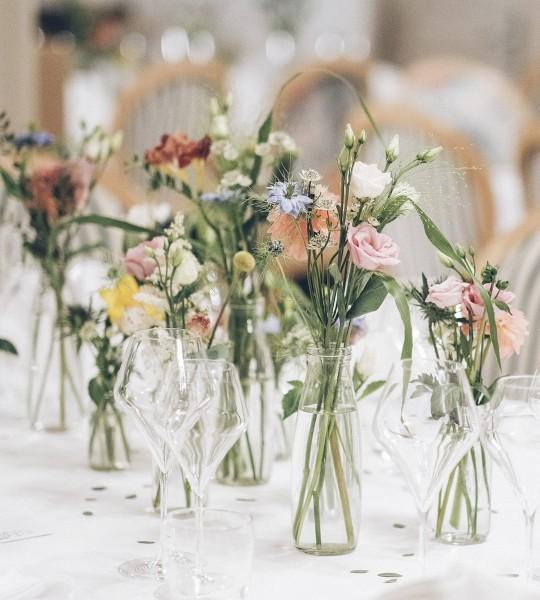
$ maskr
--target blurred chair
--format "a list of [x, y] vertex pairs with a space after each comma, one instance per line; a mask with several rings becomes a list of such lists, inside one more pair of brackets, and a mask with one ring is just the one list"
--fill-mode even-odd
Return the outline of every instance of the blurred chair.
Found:
[[298, 165], [303, 168], [311, 168], [320, 169], [337, 156], [341, 145], [347, 116], [358, 103], [355, 92], [339, 79], [335, 75], [347, 80], [358, 93], [365, 97], [367, 86], [366, 80], [369, 67], [369, 63], [343, 59], [328, 63], [311, 63], [298, 68], [294, 71], [301, 74], [290, 82], [282, 92], [276, 103], [276, 120], [279, 127], [286, 130], [296, 141], [300, 149]]
[[492, 67], [481, 63], [456, 57], [432, 57], [412, 62], [405, 71], [405, 90], [407, 101], [428, 114], [439, 119], [448, 126], [467, 135], [484, 155], [490, 164], [513, 163], [520, 132], [525, 121], [532, 117], [532, 109], [519, 87], [503, 73]]
[[[540, 208], [536, 208], [527, 214], [522, 224], [509, 233], [503, 236], [498, 235], [478, 254], [482, 264], [487, 260], [500, 266], [500, 278], [509, 280], [509, 289], [517, 295], [514, 302], [516, 307], [523, 311], [529, 322], [529, 333], [519, 355], [514, 355], [503, 362], [503, 374], [532, 374], [540, 368], [540, 343], [538, 335], [537, 326], [540, 319], [540, 279], [537, 275], [540, 271]], [[495, 365], [491, 364], [489, 368], [489, 375], [493, 378], [497, 377], [499, 373]]]
[[518, 162], [524, 184], [526, 206], [530, 209], [540, 205], [540, 120], [536, 120], [528, 123], [523, 132], [520, 142], [518, 152]]
[[[462, 135], [410, 108], [401, 105], [372, 107], [371, 112], [386, 145], [395, 133], [400, 137], [400, 154], [397, 162], [404, 164], [413, 159], [419, 151], [441, 145], [444, 150], [435, 162], [420, 166], [403, 179], [413, 185], [420, 195], [419, 203], [451, 242], [460, 242], [465, 248], [469, 245], [481, 246], [492, 236], [494, 227], [494, 212], [490, 184], [483, 157], [473, 149], [471, 142]], [[443, 271], [434, 248], [426, 238], [419, 217], [413, 212], [388, 226], [387, 230], [401, 248], [401, 262], [397, 270], [399, 276], [406, 279], [418, 279], [422, 271], [429, 276], [436, 276]], [[349, 119], [356, 133], [363, 128], [368, 132], [368, 141], [359, 153], [359, 161], [384, 165], [385, 149], [373, 131], [364, 112], [358, 109]], [[336, 179], [330, 184], [333, 191], [339, 190]]]
[[176, 64], [162, 64], [149, 68], [141, 74], [137, 82], [120, 96], [114, 121], [113, 130], [122, 130], [124, 134], [122, 148], [112, 162], [104, 183], [127, 206], [139, 202], [147, 192], [144, 175], [139, 168], [126, 170], [126, 163], [130, 162], [135, 154], [141, 157], [146, 149], [157, 144], [162, 134], [168, 132], [183, 132], [194, 138], [200, 137], [206, 133], [209, 123], [208, 103], [212, 97], [221, 94], [223, 87], [224, 71], [221, 65], [217, 63], [198, 65], [190, 63], [178, 63]]

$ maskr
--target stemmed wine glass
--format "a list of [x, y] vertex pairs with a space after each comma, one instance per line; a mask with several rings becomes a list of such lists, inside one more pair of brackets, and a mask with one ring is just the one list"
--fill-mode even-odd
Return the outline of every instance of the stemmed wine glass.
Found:
[[487, 407], [482, 429], [482, 440], [486, 448], [503, 472], [514, 492], [524, 516], [526, 544], [525, 574], [527, 580], [539, 577], [532, 567], [534, 540], [534, 524], [536, 513], [540, 504], [540, 470], [538, 464], [540, 453], [540, 379], [537, 375], [504, 376], [498, 381], [492, 398]]
[[174, 412], [176, 423], [177, 439], [179, 445], [184, 434], [197, 420], [203, 407], [201, 398], [191, 393], [188, 381], [207, 376], [207, 371], [201, 372], [201, 364], [190, 361], [194, 357], [204, 356], [205, 352], [201, 340], [186, 330], [171, 328], [155, 328], [134, 333], [127, 341], [123, 353], [123, 360], [116, 380], [114, 394], [115, 400], [126, 409], [133, 418], [160, 472], [161, 499], [160, 508], [162, 539], [160, 555], [156, 560], [138, 559], [131, 560], [120, 565], [119, 571], [123, 576], [163, 579], [163, 533], [167, 510], [167, 481], [171, 463], [166, 431], [168, 419]]
[[[191, 393], [198, 397], [204, 406], [197, 421], [186, 434], [182, 433], [177, 424], [177, 412], [169, 419], [167, 429], [169, 444], [191, 486], [195, 500], [196, 540], [194, 557], [179, 555], [168, 558], [186, 563], [192, 561], [191, 596], [186, 592], [188, 597], [206, 597], [219, 587], [219, 577], [212, 573], [205, 573], [201, 552], [204, 532], [203, 527], [204, 512], [203, 500], [206, 489], [222, 460], [247, 427], [247, 410], [236, 367], [230, 362], [223, 360], [207, 360], [195, 359], [186, 361], [187, 365], [200, 365], [208, 371], [209, 379], [201, 377], [189, 382]], [[166, 590], [160, 589], [158, 595], [161, 599], [168, 597]]]
[[440, 487], [460, 461], [478, 439], [480, 426], [472, 393], [464, 371], [458, 363], [424, 359], [406, 359], [392, 366], [378, 404], [374, 418], [374, 433], [401, 471], [414, 498], [420, 520], [419, 537], [419, 556], [423, 570], [425, 565], [425, 558], [428, 514]]

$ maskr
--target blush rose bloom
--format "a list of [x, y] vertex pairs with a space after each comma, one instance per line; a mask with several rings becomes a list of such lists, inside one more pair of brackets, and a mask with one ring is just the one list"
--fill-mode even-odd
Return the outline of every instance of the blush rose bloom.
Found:
[[378, 233], [376, 229], [370, 224], [365, 222], [355, 227], [350, 227], [347, 234], [347, 243], [350, 253], [351, 260], [357, 267], [372, 271], [379, 270], [399, 264], [399, 248], [395, 242], [386, 234]]
[[350, 191], [356, 198], [377, 198], [391, 181], [391, 177], [390, 173], [384, 173], [374, 164], [367, 164], [359, 161], [354, 164], [351, 175]]
[[137, 280], [142, 281], [151, 276], [156, 268], [156, 260], [147, 255], [147, 248], [151, 248], [157, 251], [162, 250], [164, 241], [163, 237], [159, 236], [149, 241], [143, 242], [132, 248], [127, 251], [124, 260], [124, 265], [127, 273], [135, 277]]
[[449, 276], [447, 279], [440, 283], [431, 285], [429, 289], [429, 293], [426, 300], [434, 304], [438, 307], [443, 309], [454, 306], [462, 302], [462, 297], [465, 284], [455, 276]]

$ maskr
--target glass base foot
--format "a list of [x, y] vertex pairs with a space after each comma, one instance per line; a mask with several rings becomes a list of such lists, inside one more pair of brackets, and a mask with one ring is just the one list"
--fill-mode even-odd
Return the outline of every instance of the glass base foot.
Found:
[[317, 544], [301, 546], [297, 545], [297, 549], [307, 554], [321, 556], [334, 556], [347, 554], [354, 551], [356, 546], [352, 546], [348, 544], [344, 544], [332, 543], [334, 544], [329, 544], [315, 545]]
[[123, 563], [118, 567], [118, 571], [122, 576], [130, 578], [162, 580], [164, 579], [161, 561], [149, 559], [134, 559]]
[[433, 539], [437, 542], [445, 544], [454, 545], [458, 545], [462, 546], [467, 545], [474, 545], [483, 543], [487, 540], [487, 535], [479, 534], [473, 537], [469, 535], [462, 533], [455, 533], [449, 532], [447, 533], [443, 533], [439, 536]]

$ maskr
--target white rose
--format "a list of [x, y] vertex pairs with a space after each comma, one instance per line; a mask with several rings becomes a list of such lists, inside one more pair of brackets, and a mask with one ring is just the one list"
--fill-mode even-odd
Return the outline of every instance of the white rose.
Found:
[[161, 311], [167, 311], [168, 305], [164, 292], [163, 292], [151, 285], [145, 284], [139, 288], [139, 291], [134, 296], [134, 300], [153, 307]]
[[374, 164], [366, 164], [359, 161], [354, 164], [352, 171], [350, 188], [353, 195], [358, 198], [377, 198], [391, 181], [391, 177], [390, 173], [384, 173]]
[[175, 270], [172, 283], [173, 293], [176, 294], [180, 291], [181, 287], [191, 284], [195, 282], [199, 274], [201, 266], [196, 257], [190, 251], [184, 251], [178, 266]]

